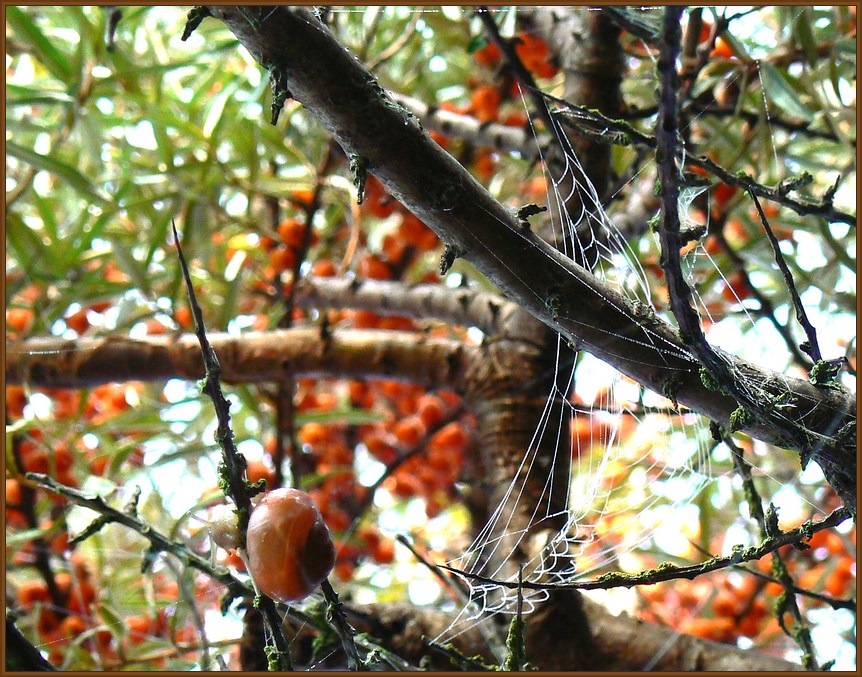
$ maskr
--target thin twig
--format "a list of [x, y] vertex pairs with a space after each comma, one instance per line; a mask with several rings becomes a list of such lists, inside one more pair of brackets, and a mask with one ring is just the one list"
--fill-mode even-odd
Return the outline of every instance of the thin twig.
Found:
[[[522, 587], [529, 590], [579, 590], [608, 589], [622, 587], [629, 588], [641, 585], [649, 585], [664, 581], [679, 579], [693, 579], [703, 574], [733, 566], [746, 562], [758, 560], [782, 547], [796, 543], [808, 538], [820, 530], [836, 526], [851, 516], [849, 510], [842, 506], [819, 522], [807, 521], [795, 529], [768, 538], [758, 545], [745, 548], [741, 545], [733, 547], [731, 555], [714, 557], [704, 562], [693, 565], [679, 566], [665, 563], [654, 569], [632, 574], [613, 572], [601, 576], [593, 580], [563, 584], [523, 582]], [[444, 565], [437, 565], [441, 568], [468, 579], [509, 589], [518, 589], [518, 582], [497, 580]]]
[[348, 669], [352, 671], [364, 671], [366, 667], [364, 661], [360, 655], [354, 638], [355, 630], [350, 624], [344, 612], [343, 606], [339, 600], [338, 596], [326, 578], [321, 584], [321, 589], [328, 604], [327, 611], [327, 619], [339, 637], [347, 658]]
[[764, 295], [751, 281], [744, 259], [729, 243], [723, 231], [726, 215], [721, 215], [710, 227], [711, 233], [742, 277], [742, 284], [748, 286], [754, 299], [758, 302], [759, 306], [755, 312], [761, 316], [769, 320], [784, 341], [796, 364], [808, 371], [812, 365], [810, 357], [801, 351], [789, 328], [777, 320], [774, 306], [769, 298]]
[[554, 121], [549, 112], [541, 91], [537, 86], [531, 74], [524, 65], [511, 42], [502, 37], [496, 24], [487, 7], [479, 6], [477, 10], [477, 14], [491, 40], [500, 50], [504, 56], [510, 69], [515, 77], [523, 86], [531, 99], [538, 115], [545, 123], [549, 132], [553, 133], [555, 126]]
[[[772, 552], [772, 569], [785, 591], [778, 598], [775, 608], [775, 614], [779, 624], [786, 634], [795, 640], [803, 652], [802, 661], [807, 670], [818, 670], [810, 629], [799, 608], [794, 592], [795, 584], [780, 552], [776, 550]], [[762, 502], [752, 477], [751, 467], [743, 458], [743, 450], [735, 443], [730, 435], [723, 435], [723, 441], [731, 450], [734, 464], [743, 481], [743, 487], [750, 513], [758, 525], [762, 538], [767, 539], [778, 530], [778, 520], [776, 508], [771, 503], [768, 510], [764, 513]], [[785, 611], [790, 614], [794, 622], [794, 628], [788, 628], [784, 620]]]
[[[688, 152], [684, 155], [686, 165], [701, 168], [714, 175], [727, 185], [735, 186], [782, 205], [801, 215], [819, 216], [831, 222], [845, 223], [855, 228], [857, 216], [836, 209], [828, 195], [818, 201], [790, 197], [789, 192], [780, 184], [770, 187], [757, 182], [751, 176], [731, 172], [706, 156], [699, 156]], [[564, 107], [550, 112], [553, 117], [581, 134], [589, 135], [594, 140], [621, 145], [644, 145], [651, 148], [657, 148], [657, 138], [636, 129], [623, 119], [613, 119], [585, 107], [576, 105], [543, 92], [544, 98]], [[650, 108], [650, 114], [656, 112]]]
[[[831, 596], [805, 589], [794, 585], [793, 590], [794, 593], [820, 601], [828, 605], [835, 610], [845, 609], [855, 614], [857, 610], [857, 604], [855, 599], [837, 599]], [[740, 564], [734, 564], [731, 568], [753, 576], [766, 583], [782, 583], [777, 578]], [[689, 540], [689, 543], [697, 550], [706, 556], [711, 557], [711, 553], [695, 541]]]
[[749, 191], [774, 254], [775, 262], [782, 274], [793, 302], [797, 318], [807, 337], [807, 345], [801, 346], [802, 350], [808, 354], [815, 362], [822, 360], [822, 356], [814, 327], [809, 320], [792, 276], [780, 248], [779, 243], [770, 225], [757, 197], [753, 192]]
[[[415, 33], [418, 22], [421, 17], [421, 11], [414, 11], [408, 24], [400, 35], [386, 48], [366, 64], [367, 68], [372, 71], [396, 55], [409, 41]], [[364, 56], [359, 58], [364, 61]]]
[[469, 590], [460, 578], [456, 576], [447, 577], [442, 574], [437, 566], [427, 560], [403, 534], [396, 535], [395, 540], [408, 549], [418, 562], [424, 566], [446, 587], [453, 590], [458, 597], [465, 602], [469, 601]]
[[[176, 225], [172, 221], [172, 228], [180, 264], [188, 292], [190, 304], [195, 323], [195, 333], [200, 344], [206, 371], [202, 389], [207, 392], [213, 403], [217, 418], [216, 438], [223, 452], [222, 461], [224, 471], [219, 475], [224, 488], [236, 505], [241, 545], [244, 549], [250, 513], [251, 488], [245, 476], [246, 466], [245, 458], [237, 450], [230, 424], [229, 403], [224, 396], [219, 379], [221, 368], [218, 359], [207, 338], [201, 309], [197, 302], [188, 267], [182, 250]], [[265, 619], [277, 656], [279, 670], [293, 671], [293, 665], [288, 641], [284, 633], [282, 620], [272, 599], [265, 595], [259, 594], [256, 599]]]

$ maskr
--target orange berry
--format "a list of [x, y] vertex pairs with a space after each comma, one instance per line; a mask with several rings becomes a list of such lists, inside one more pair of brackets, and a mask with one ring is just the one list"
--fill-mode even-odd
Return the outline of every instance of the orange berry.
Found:
[[260, 237], [260, 247], [266, 251], [270, 251], [278, 246], [278, 241], [274, 238], [268, 235], [264, 235]]
[[493, 121], [498, 117], [499, 108], [502, 98], [498, 88], [491, 86], [481, 86], [474, 91], [471, 97], [471, 110], [476, 117], [481, 123]]
[[395, 437], [404, 445], [408, 447], [416, 446], [425, 437], [426, 427], [420, 418], [415, 416], [409, 416], [398, 421], [394, 426], [392, 430]]
[[83, 580], [79, 580], [76, 585], [71, 588], [67, 604], [70, 611], [81, 615], [88, 615], [97, 595], [96, 589], [89, 581]]
[[373, 550], [372, 556], [375, 561], [380, 564], [388, 564], [394, 562], [395, 548], [394, 540], [386, 539], [381, 539]]
[[60, 626], [60, 630], [64, 636], [72, 638], [78, 636], [87, 630], [87, 624], [82, 617], [75, 615], [70, 615], [61, 621]]
[[32, 309], [18, 308], [10, 308], [6, 310], [6, 325], [19, 332], [22, 332], [30, 326], [34, 316]]
[[409, 212], [403, 215], [402, 220], [398, 228], [398, 234], [406, 243], [415, 246], [422, 238], [426, 232], [430, 230], [418, 217]]
[[745, 276], [742, 271], [736, 271], [727, 276], [722, 295], [728, 302], [735, 303], [751, 297], [752, 289]]
[[331, 277], [337, 275], [337, 270], [335, 265], [332, 261], [327, 259], [328, 260], [318, 260], [312, 267], [312, 275], [319, 277]]
[[255, 483], [261, 479], [265, 479], [267, 483], [267, 488], [272, 488], [275, 482], [275, 470], [269, 465], [262, 460], [257, 459], [247, 460], [247, 476], [250, 483]]
[[391, 279], [393, 276], [392, 270], [389, 265], [373, 255], [366, 255], [360, 260], [358, 270], [359, 274], [364, 277], [372, 279], [383, 279], [381, 280]]
[[154, 318], [149, 318], [145, 323], [146, 331], [147, 335], [158, 335], [163, 334], [167, 331], [167, 327], [159, 320]]
[[388, 262], [396, 266], [400, 264], [406, 255], [408, 247], [407, 243], [400, 237], [393, 233], [389, 233], [384, 238], [382, 245], [383, 252]]
[[64, 317], [65, 325], [79, 334], [83, 334], [90, 325], [87, 315], [86, 309], [82, 309], [65, 318]]
[[469, 441], [469, 437], [463, 425], [458, 422], [452, 422], [440, 429], [432, 438], [429, 445], [436, 448], [451, 449], [461, 451], [465, 449]]
[[43, 638], [48, 640], [53, 639], [53, 635], [58, 631], [60, 622], [55, 612], [47, 608], [43, 608], [40, 613], [37, 627], [39, 635]]
[[302, 442], [311, 446], [319, 445], [330, 440], [332, 436], [329, 427], [317, 422], [312, 422], [301, 426], [299, 433], [299, 440]]
[[335, 509], [327, 513], [325, 521], [328, 527], [335, 531], [340, 532], [346, 531], [349, 527], [351, 523], [350, 517], [346, 511], [339, 509]]
[[346, 582], [350, 580], [356, 565], [351, 562], [343, 561], [337, 563], [334, 568], [334, 573], [341, 581]]
[[712, 188], [712, 195], [715, 202], [718, 207], [724, 207], [733, 197], [737, 193], [738, 189], [736, 186], [732, 186], [722, 182]]
[[144, 615], [132, 615], [125, 618], [125, 626], [128, 631], [130, 640], [132, 644], [140, 644], [148, 638], [155, 635], [156, 625], [155, 621]]
[[10, 506], [19, 507], [22, 502], [22, 495], [21, 486], [18, 480], [14, 479], [8, 478], [5, 481], [5, 496], [7, 511]]
[[442, 148], [446, 149], [449, 145], [449, 140], [445, 135], [434, 130], [429, 130], [428, 133], [430, 138]]
[[442, 400], [435, 395], [427, 394], [420, 398], [417, 404], [417, 413], [422, 422], [425, 426], [430, 428], [443, 420], [445, 413], [445, 406]]
[[473, 58], [481, 65], [491, 68], [495, 67], [499, 62], [501, 55], [499, 47], [493, 42], [489, 42], [483, 47], [473, 52]]
[[37, 581], [25, 581], [18, 586], [16, 594], [18, 602], [22, 609], [26, 610], [30, 610], [38, 603], [48, 602], [50, 598], [48, 587], [43, 581]]
[[504, 125], [508, 126], [525, 127], [528, 121], [527, 117], [524, 113], [518, 112], [507, 114], [507, 116], [501, 121]]
[[741, 610], [739, 603], [735, 595], [726, 590], [721, 590], [714, 598], [712, 604], [713, 612], [716, 616], [735, 617]]
[[764, 586], [764, 594], [770, 597], [776, 597], [782, 594], [784, 589], [783, 585], [775, 581], [771, 581]]
[[850, 580], [842, 575], [841, 576], [837, 570], [826, 578], [824, 589], [830, 595], [834, 597], [842, 597], [848, 589]]
[[836, 563], [834, 575], [845, 580], [849, 580], [855, 577], [855, 570], [856, 566], [854, 561], [848, 557], [843, 557]]
[[193, 320], [191, 310], [186, 306], [182, 306], [174, 310], [174, 319], [180, 327], [187, 329], [191, 329], [193, 325]]
[[253, 510], [250, 516], [247, 535], [247, 548], [250, 572], [260, 590], [274, 599], [285, 602], [301, 599], [309, 595], [331, 571], [335, 562], [335, 549], [330, 535], [319, 509], [309, 495], [296, 489], [279, 488], [267, 493]]
[[551, 55], [547, 45], [542, 39], [527, 32], [519, 32], [515, 45], [515, 50], [525, 67], [538, 77], [548, 78], [554, 76], [559, 69], [550, 62]]
[[302, 207], [307, 207], [312, 204], [314, 197], [314, 192], [309, 189], [299, 189], [290, 193], [290, 200]]
[[277, 272], [281, 272], [293, 269], [296, 261], [296, 255], [293, 249], [281, 246], [275, 249], [270, 253], [269, 260], [270, 266]]
[[19, 418], [23, 417], [23, 411], [28, 401], [27, 396], [22, 386], [12, 385], [7, 385], [5, 393], [6, 395], [6, 412], [12, 418]]
[[480, 152], [477, 156], [474, 162], [474, 168], [477, 176], [487, 182], [494, 174], [496, 166], [494, 160], [489, 152]]
[[726, 58], [730, 58], [735, 56], [734, 52], [729, 43], [719, 36], [715, 41], [715, 45], [710, 55], [713, 57]]
[[388, 464], [392, 462], [397, 458], [398, 454], [393, 445], [387, 441], [385, 433], [375, 431], [364, 436], [362, 440], [371, 455], [384, 464]]
[[[278, 233], [281, 240], [287, 246], [298, 250], [302, 245], [305, 234], [306, 227], [303, 223], [296, 219], [287, 219], [278, 225]], [[312, 232], [312, 244], [314, 239], [314, 232]]]

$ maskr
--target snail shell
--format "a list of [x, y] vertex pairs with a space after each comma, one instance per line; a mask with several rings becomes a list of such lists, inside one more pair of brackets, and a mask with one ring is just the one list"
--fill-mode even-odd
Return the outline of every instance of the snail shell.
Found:
[[335, 564], [335, 549], [329, 531], [317, 506], [307, 493], [295, 489], [281, 488], [266, 493], [250, 514], [246, 541], [249, 571], [259, 590], [271, 598], [283, 602], [295, 601], [307, 597], [327, 576]]

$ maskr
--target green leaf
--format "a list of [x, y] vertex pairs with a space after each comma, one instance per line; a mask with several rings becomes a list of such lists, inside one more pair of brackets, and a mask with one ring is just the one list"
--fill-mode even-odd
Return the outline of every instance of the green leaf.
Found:
[[111, 238], [112, 248], [114, 259], [121, 270], [129, 275], [134, 285], [146, 296], [150, 290], [150, 282], [143, 265], [135, 258], [131, 250], [116, 238]]
[[65, 91], [61, 91], [42, 88], [33, 88], [20, 85], [7, 83], [6, 86], [6, 92], [7, 96], [6, 100], [7, 106], [32, 105], [36, 104], [45, 105], [60, 104], [65, 105], [73, 102], [74, 98]]
[[233, 97], [234, 93], [238, 89], [239, 81], [235, 78], [231, 83], [226, 86], [211, 99], [208, 108], [209, 108], [202, 129], [203, 136], [208, 139], [215, 140], [215, 132], [221, 125], [225, 108], [228, 103]]
[[487, 46], [489, 44], [489, 40], [484, 34], [480, 33], [472, 37], [471, 38], [467, 46], [467, 50], [468, 54], [472, 54]]
[[50, 270], [57, 272], [54, 248], [47, 246], [43, 240], [35, 230], [28, 226], [18, 214], [11, 213], [7, 215], [6, 242], [15, 259], [20, 262], [27, 269], [30, 276], [36, 278]]
[[810, 119], [813, 114], [802, 102], [797, 93], [788, 82], [785, 75], [769, 62], [760, 61], [760, 70], [766, 95], [774, 101], [778, 107], [792, 116], [806, 120]]
[[108, 198], [100, 193], [90, 180], [75, 168], [50, 156], [42, 155], [32, 150], [19, 145], [11, 140], [6, 141], [6, 149], [8, 154], [33, 166], [38, 169], [44, 170], [61, 178], [72, 188], [91, 200], [103, 204], [107, 202]]
[[54, 42], [45, 36], [36, 24], [28, 15], [26, 11], [13, 5], [8, 5], [6, 11], [6, 19], [16, 33], [20, 34], [20, 38], [31, 46], [33, 51], [40, 61], [51, 73], [54, 77], [62, 82], [67, 83], [71, 80], [73, 75], [69, 57], [63, 54], [54, 46]]
[[816, 41], [812, 31], [812, 27], [814, 20], [813, 13], [810, 8], [802, 8], [797, 20], [794, 23], [796, 30], [796, 36], [805, 53], [807, 62], [812, 68], [816, 67], [818, 59]]

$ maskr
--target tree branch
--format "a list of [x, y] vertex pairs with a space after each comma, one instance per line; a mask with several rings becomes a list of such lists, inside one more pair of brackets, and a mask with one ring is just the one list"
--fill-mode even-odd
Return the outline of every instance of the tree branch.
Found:
[[296, 302], [303, 306], [321, 306], [370, 310], [382, 315], [402, 315], [417, 319], [434, 319], [461, 326], [476, 326], [486, 335], [511, 335], [510, 319], [521, 308], [500, 295], [463, 288], [453, 289], [437, 284], [419, 284], [411, 286], [398, 282], [344, 278], [323, 278], [306, 276], [296, 284]]
[[[279, 380], [286, 368], [307, 376], [371, 377], [405, 379], [436, 388], [459, 388], [473, 348], [452, 340], [431, 338], [417, 333], [365, 330], [338, 330], [323, 337], [317, 329], [289, 329], [239, 335], [212, 333], [208, 337], [221, 365], [221, 380], [227, 383], [254, 383]], [[173, 378], [199, 379], [205, 376], [197, 340], [191, 333], [172, 337], [158, 336], [135, 339], [114, 336], [101, 339], [81, 339], [72, 341], [56, 338], [29, 339], [7, 352], [6, 383], [28, 383], [35, 387], [78, 388], [116, 381], [155, 381]]]
[[[392, 194], [439, 234], [453, 250], [471, 262], [511, 298], [554, 329], [645, 386], [658, 391], [672, 389], [680, 402], [726, 425], [737, 405], [734, 399], [708, 389], [700, 380], [698, 363], [671, 327], [620, 295], [527, 230], [470, 175], [424, 133], [414, 118], [384, 93], [372, 75], [357, 62], [307, 10], [263, 7], [211, 6], [212, 15], [225, 22], [256, 60], [283, 78], [292, 96], [312, 111], [349, 154], [360, 155]], [[855, 396], [840, 390], [820, 390], [807, 382], [763, 370], [738, 358], [727, 356], [736, 373], [763, 385], [765, 396], [780, 398], [782, 407], [765, 417], [746, 422], [742, 429], [758, 438], [798, 450], [818, 460], [829, 480], [847, 503], [855, 505], [855, 435], [833, 440], [835, 431], [855, 429]]]

